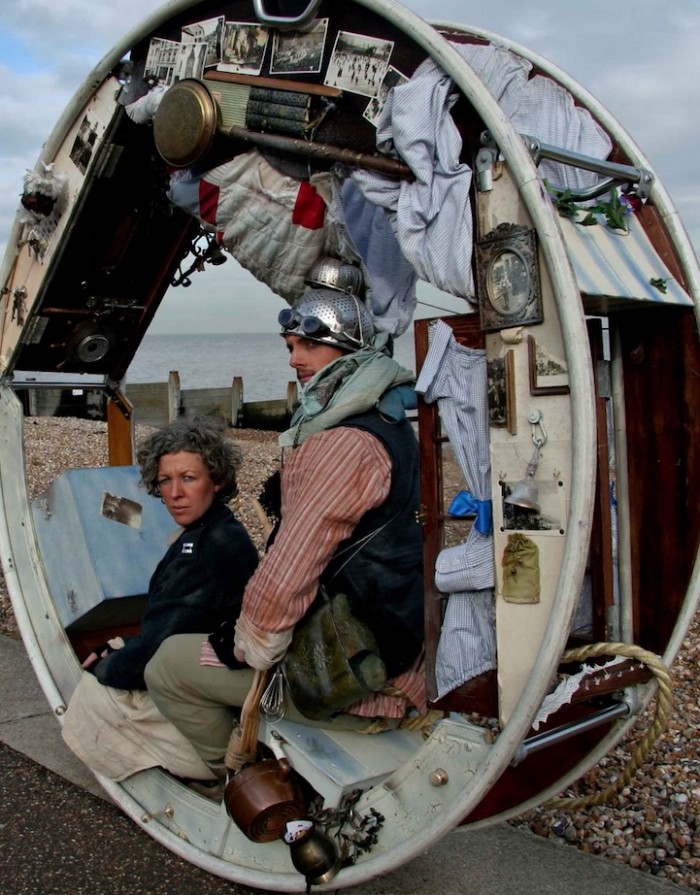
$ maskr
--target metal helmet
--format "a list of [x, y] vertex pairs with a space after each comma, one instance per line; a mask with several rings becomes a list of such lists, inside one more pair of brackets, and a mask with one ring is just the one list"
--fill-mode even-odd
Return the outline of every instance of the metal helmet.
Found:
[[295, 335], [347, 351], [355, 351], [369, 346], [375, 333], [372, 316], [362, 301], [352, 294], [325, 288], [309, 289], [292, 307], [283, 309], [277, 318], [282, 328], [282, 335]]
[[305, 279], [306, 284], [314, 287], [329, 288], [349, 293], [361, 298], [364, 294], [364, 282], [362, 272], [356, 265], [342, 261], [336, 258], [327, 256], [321, 258], [313, 265]]

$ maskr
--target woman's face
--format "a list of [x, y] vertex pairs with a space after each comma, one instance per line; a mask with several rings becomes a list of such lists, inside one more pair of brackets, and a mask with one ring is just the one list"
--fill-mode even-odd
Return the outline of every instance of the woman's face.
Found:
[[215, 485], [200, 455], [192, 452], [182, 451], [177, 453], [165, 454], [159, 459], [157, 480], [162, 498], [173, 519], [180, 525], [185, 526], [197, 521], [212, 505], [215, 495], [221, 486]]

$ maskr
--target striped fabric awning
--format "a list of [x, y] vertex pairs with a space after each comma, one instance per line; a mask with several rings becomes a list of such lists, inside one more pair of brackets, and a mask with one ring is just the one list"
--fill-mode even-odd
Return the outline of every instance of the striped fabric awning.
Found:
[[[625, 233], [608, 226], [602, 216], [598, 225], [584, 226], [565, 218], [560, 218], [563, 235], [586, 309], [589, 313], [605, 313], [633, 306], [638, 302], [692, 307], [692, 299], [676, 281], [652, 245], [637, 218], [633, 214], [628, 220], [629, 231]], [[664, 283], [665, 291], [652, 284], [652, 280]]]

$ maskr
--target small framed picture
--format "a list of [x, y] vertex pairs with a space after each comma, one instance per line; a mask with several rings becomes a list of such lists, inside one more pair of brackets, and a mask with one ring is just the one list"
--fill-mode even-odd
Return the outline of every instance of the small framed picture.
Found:
[[514, 368], [514, 354], [512, 348], [502, 357], [487, 361], [487, 389], [489, 426], [507, 428], [510, 434], [517, 435], [516, 418]]
[[481, 327], [486, 332], [517, 326], [538, 324], [543, 321], [536, 239], [534, 231], [527, 227], [511, 224], [502, 224], [477, 243], [475, 254]]
[[533, 336], [528, 336], [528, 358], [530, 393], [534, 395], [560, 395], [569, 393], [568, 372], [565, 361], [561, 358], [557, 358], [548, 351]]

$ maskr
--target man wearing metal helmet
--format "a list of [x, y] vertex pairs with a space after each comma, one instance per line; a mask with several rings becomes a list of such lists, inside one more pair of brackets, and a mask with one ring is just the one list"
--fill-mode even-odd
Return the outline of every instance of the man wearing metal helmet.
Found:
[[[348, 594], [353, 610], [374, 631], [388, 675], [391, 695], [384, 689], [344, 709], [328, 726], [361, 727], [377, 717], [400, 719], [412, 704], [425, 712], [425, 695], [420, 663], [423, 635], [422, 536], [417, 518], [419, 481], [417, 441], [404, 409], [415, 405], [413, 375], [390, 357], [389, 336], [375, 330], [370, 312], [356, 295], [336, 289], [312, 288], [279, 316], [282, 334], [302, 388], [300, 404], [280, 442], [285, 451], [280, 483], [280, 516], [276, 535], [246, 589], [232, 644], [214, 635], [203, 645], [198, 638], [176, 636], [165, 642], [145, 673], [149, 689], [160, 710], [187, 736], [203, 759], [213, 768], [220, 767], [236, 715], [230, 707], [242, 705], [251, 683], [251, 669], [270, 669], [286, 655], [295, 627], [314, 603], [321, 584], [332, 593]], [[286, 716], [294, 720], [304, 720], [287, 697]]]

